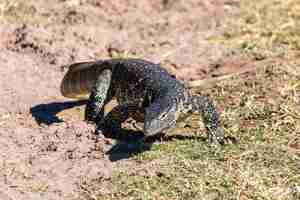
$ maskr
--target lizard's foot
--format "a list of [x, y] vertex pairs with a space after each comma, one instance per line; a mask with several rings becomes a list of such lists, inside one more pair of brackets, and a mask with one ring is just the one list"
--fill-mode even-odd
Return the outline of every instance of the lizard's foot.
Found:
[[102, 130], [100, 128], [96, 127], [94, 134], [98, 136], [103, 135], [104, 135]]
[[209, 133], [208, 137], [209, 143], [213, 144], [224, 145], [225, 143], [224, 131], [223, 130], [221, 127], [219, 127], [214, 131], [209, 131]]
[[141, 141], [147, 143], [149, 142], [152, 143], [155, 141], [160, 139], [164, 137], [163, 136], [166, 134], [163, 132], [159, 132], [157, 133], [152, 135], [148, 135], [144, 134], [144, 136]]
[[91, 123], [95, 122], [96, 124], [97, 120], [97, 113], [96, 115], [94, 111], [93, 113], [89, 106], [87, 106], [85, 110], [85, 113], [84, 120]]

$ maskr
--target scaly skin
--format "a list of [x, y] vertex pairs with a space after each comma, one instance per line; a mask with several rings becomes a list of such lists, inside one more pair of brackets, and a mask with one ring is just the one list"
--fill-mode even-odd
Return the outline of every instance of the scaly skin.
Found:
[[144, 115], [144, 132], [145, 136], [151, 136], [164, 131], [175, 126], [176, 122], [185, 118], [190, 114], [195, 113], [200, 113], [208, 133], [209, 141], [215, 143], [223, 143], [224, 137], [222, 129], [219, 125], [219, 117], [217, 112], [210, 100], [206, 97], [202, 96], [193, 96], [183, 84], [158, 65], [141, 59], [118, 59], [102, 60], [94, 62], [76, 63], [71, 65], [61, 84], [61, 93], [65, 96], [71, 98], [79, 98], [87, 94], [90, 94], [85, 113], [85, 120], [98, 123], [99, 127], [105, 128], [104, 121], [106, 121], [106, 117], [104, 113], [104, 107], [111, 99], [115, 97], [119, 104], [119, 110], [123, 114], [117, 122], [112, 122], [113, 131], [118, 131], [120, 124], [130, 116]]

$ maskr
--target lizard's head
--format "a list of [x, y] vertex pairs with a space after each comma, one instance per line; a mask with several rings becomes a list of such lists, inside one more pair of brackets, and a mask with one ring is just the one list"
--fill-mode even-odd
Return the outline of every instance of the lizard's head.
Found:
[[144, 131], [146, 136], [149, 136], [154, 135], [165, 130], [165, 129], [170, 128], [175, 125], [176, 121], [176, 111], [177, 107], [176, 104], [172, 103], [172, 99], [163, 99], [161, 100], [153, 103], [148, 107], [146, 109], [144, 127]]

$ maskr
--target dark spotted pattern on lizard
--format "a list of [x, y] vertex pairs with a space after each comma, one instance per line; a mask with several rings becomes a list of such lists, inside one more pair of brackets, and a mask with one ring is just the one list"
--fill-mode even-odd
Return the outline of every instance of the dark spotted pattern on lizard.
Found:
[[72, 98], [76, 98], [82, 94], [90, 94], [85, 113], [85, 119], [100, 124], [104, 121], [105, 117], [104, 110], [104, 105], [108, 103], [112, 98], [116, 98], [120, 106], [123, 116], [117, 124], [117, 131], [121, 123], [133, 113], [142, 113], [144, 122], [144, 132], [145, 136], [151, 136], [162, 132], [175, 126], [177, 121], [187, 117], [191, 113], [200, 113], [208, 133], [209, 141], [216, 143], [223, 143], [224, 138], [223, 131], [219, 124], [219, 116], [211, 101], [206, 96], [201, 96], [191, 95], [183, 83], [178, 80], [159, 65], [144, 60], [128, 58], [129, 59], [117, 59], [103, 60], [92, 62], [76, 63], [71, 65], [61, 84], [61, 91], [64, 96]]

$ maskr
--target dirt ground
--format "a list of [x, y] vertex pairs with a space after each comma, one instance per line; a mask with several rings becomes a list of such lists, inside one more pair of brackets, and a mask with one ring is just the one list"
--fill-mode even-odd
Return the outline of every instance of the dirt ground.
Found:
[[[1, 3], [0, 24], [0, 97], [0, 199], [66, 199], [78, 199], [81, 193], [80, 183], [90, 179], [108, 179], [116, 168], [134, 168], [138, 164], [128, 158], [127, 154], [123, 152], [116, 155], [109, 153], [116, 143], [114, 140], [101, 137], [97, 139], [93, 134], [94, 127], [83, 122], [81, 113], [83, 106], [77, 107], [81, 102], [73, 102], [61, 96], [59, 89], [61, 80], [65, 72], [61, 67], [75, 62], [108, 58], [117, 53], [127, 54], [161, 63], [179, 78], [186, 80], [196, 80], [231, 72], [241, 66], [242, 61], [234, 57], [232, 52], [225, 47], [209, 42], [209, 38], [221, 35], [224, 29], [223, 21], [227, 18], [238, 14], [238, 1], [228, 0], [208, 0], [204, 1], [192, 0], [156, 0], [152, 1], [118, 0], [111, 1], [93, 0], [72, 0], [36, 1], [5, 1]], [[230, 65], [224, 65], [229, 60]]]

